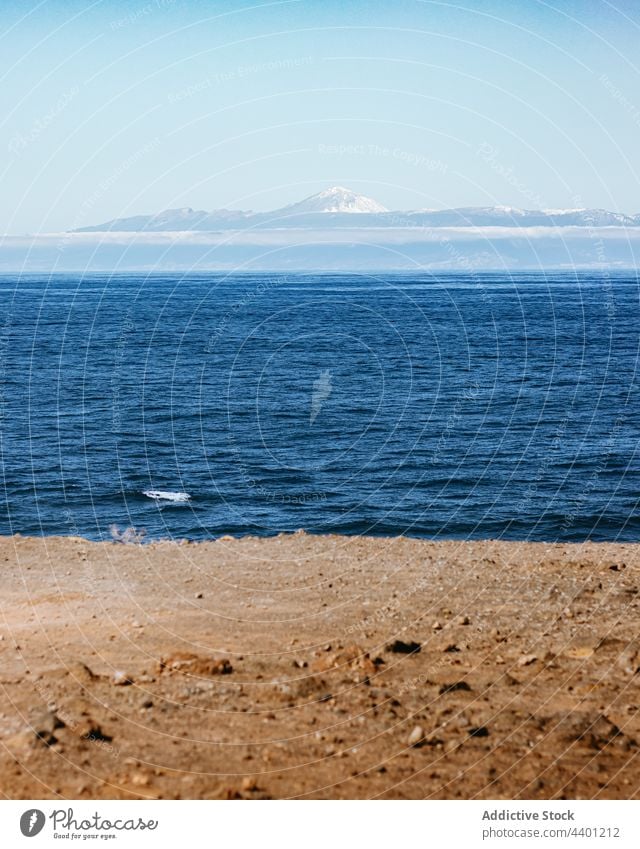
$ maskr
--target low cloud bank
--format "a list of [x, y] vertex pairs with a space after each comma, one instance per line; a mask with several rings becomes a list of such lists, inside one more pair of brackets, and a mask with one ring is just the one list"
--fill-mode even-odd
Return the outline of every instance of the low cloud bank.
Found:
[[609, 268], [636, 269], [640, 255], [640, 228], [610, 227], [488, 227], [399, 228], [338, 230], [261, 230], [223, 231], [50, 233], [31, 236], [5, 236], [0, 239], [0, 270], [30, 272], [140, 270], [227, 270], [235, 268], [249, 270], [293, 269], [308, 270], [364, 270], [368, 269], [415, 270], [422, 268], [452, 270], [516, 270], [551, 268], [602, 269]]

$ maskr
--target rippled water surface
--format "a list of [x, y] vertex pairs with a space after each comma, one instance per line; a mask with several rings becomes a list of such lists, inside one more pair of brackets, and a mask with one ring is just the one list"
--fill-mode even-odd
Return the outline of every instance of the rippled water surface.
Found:
[[[616, 274], [496, 275], [200, 275], [188, 276], [1, 276], [0, 376], [2, 384], [1, 461], [3, 476], [0, 533], [108, 535], [111, 523], [147, 528], [149, 537], [206, 538], [223, 534], [268, 534], [304, 528], [310, 531], [450, 537], [562, 540], [603, 539], [637, 540], [640, 533], [638, 441], [640, 434], [637, 382], [640, 324], [639, 285], [634, 276]], [[146, 490], [189, 493], [189, 502], [148, 498]]]

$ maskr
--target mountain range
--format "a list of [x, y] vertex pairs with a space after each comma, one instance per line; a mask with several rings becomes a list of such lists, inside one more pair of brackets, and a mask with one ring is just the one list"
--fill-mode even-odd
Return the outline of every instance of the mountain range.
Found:
[[258, 212], [223, 209], [207, 211], [188, 208], [168, 209], [156, 214], [119, 218], [104, 223], [80, 228], [73, 232], [161, 232], [241, 230], [295, 228], [332, 230], [362, 228], [523, 227], [640, 227], [640, 214], [632, 215], [611, 212], [603, 209], [554, 209], [532, 210], [501, 206], [493, 207], [465, 207], [439, 210], [421, 209], [406, 211], [390, 211], [377, 201], [340, 186], [335, 186], [297, 202], [269, 212]]

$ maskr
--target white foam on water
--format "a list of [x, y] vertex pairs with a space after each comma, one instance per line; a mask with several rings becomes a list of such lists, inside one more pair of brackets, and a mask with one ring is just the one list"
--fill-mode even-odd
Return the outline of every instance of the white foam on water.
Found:
[[142, 494], [157, 501], [181, 502], [180, 503], [188, 502], [191, 498], [190, 494], [183, 492], [178, 492], [158, 490], [145, 490]]

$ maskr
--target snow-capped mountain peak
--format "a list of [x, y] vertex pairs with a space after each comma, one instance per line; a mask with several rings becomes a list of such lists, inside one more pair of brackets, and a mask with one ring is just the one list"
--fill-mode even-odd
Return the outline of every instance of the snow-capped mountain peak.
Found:
[[290, 205], [283, 208], [288, 214], [311, 213], [383, 213], [388, 211], [383, 205], [371, 198], [364, 196], [342, 186], [334, 186], [311, 196], [299, 202]]
[[168, 209], [152, 215], [142, 215], [112, 220], [101, 224], [80, 228], [80, 232], [205, 231], [281, 228], [321, 228], [334, 230], [373, 227], [377, 229], [388, 228], [488, 227], [612, 227], [640, 227], [640, 215], [631, 216], [601, 209], [558, 209], [532, 210], [506, 206], [484, 207], [462, 207], [450, 209], [416, 209], [391, 213], [377, 201], [342, 186], [333, 186], [296, 203], [268, 212], [255, 212], [230, 209], [216, 209], [210, 212], [190, 208]]

